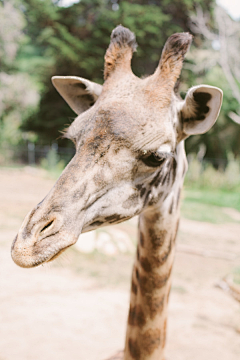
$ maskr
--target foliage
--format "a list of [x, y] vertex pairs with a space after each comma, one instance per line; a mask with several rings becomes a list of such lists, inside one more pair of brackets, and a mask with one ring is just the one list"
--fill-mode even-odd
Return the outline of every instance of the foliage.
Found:
[[239, 159], [234, 159], [233, 154], [228, 154], [228, 164], [225, 170], [217, 170], [209, 163], [198, 161], [195, 156], [190, 156], [189, 167], [185, 180], [184, 195], [184, 200], [182, 204], [182, 213], [184, 217], [194, 220], [201, 221], [205, 221], [215, 223], [219, 223], [237, 221], [232, 218], [226, 209], [227, 208], [231, 208], [240, 212], [240, 163]]
[[[187, 78], [191, 77], [198, 84], [204, 83], [219, 87], [223, 90], [224, 95], [222, 109], [218, 120], [215, 126], [207, 133], [203, 135], [191, 138], [187, 141], [186, 148], [188, 152], [196, 152], [200, 144], [204, 143], [207, 148], [206, 156], [209, 158], [221, 158], [227, 160], [228, 153], [232, 152], [236, 158], [239, 154], [240, 148], [240, 125], [239, 127], [240, 117], [236, 114], [240, 113], [240, 89], [239, 78], [240, 68], [238, 58], [240, 39], [240, 21], [235, 21], [225, 12], [227, 11], [215, 5], [214, 9], [212, 21], [209, 21], [209, 14], [200, 8], [191, 14], [191, 22], [189, 23], [192, 31], [196, 32], [196, 40], [201, 46], [197, 48], [193, 47], [188, 59], [190, 60], [187, 67], [189, 71], [185, 74]], [[232, 118], [236, 123], [232, 122]]]
[[[70, 142], [61, 139], [60, 131], [72, 122], [75, 115], [62, 99], [51, 84], [50, 78], [54, 75], [78, 75], [102, 83], [103, 77], [104, 54], [109, 43], [110, 34], [113, 28], [120, 23], [135, 32], [139, 46], [132, 62], [133, 71], [139, 76], [152, 73], [157, 66], [163, 46], [168, 36], [177, 31], [191, 31], [190, 15], [195, 13], [199, 5], [208, 16], [208, 26], [213, 31], [217, 30], [213, 15], [214, 0], [140, 0], [120, 1], [100, 0], [82, 0], [78, 3], [66, 8], [60, 6], [61, 0], [0, 0], [0, 62], [1, 66], [0, 83], [0, 125], [1, 129], [0, 142], [16, 144], [28, 138], [33, 133], [37, 134], [37, 143], [43, 145], [58, 141], [59, 146], [71, 146]], [[239, 105], [233, 96], [228, 82], [221, 67], [216, 64], [216, 52], [209, 41], [205, 41], [201, 35], [197, 35], [185, 62], [181, 79], [180, 92], [183, 97], [189, 87], [198, 84], [205, 83], [223, 88], [224, 100], [221, 114], [215, 126], [207, 134], [190, 137], [186, 143], [187, 152], [197, 152], [200, 144], [204, 143], [207, 149], [206, 157], [227, 160], [229, 151], [236, 157], [239, 153], [240, 126], [230, 121], [228, 114], [237, 111]]]
[[240, 284], [240, 267], [238, 267], [234, 269], [233, 276], [233, 280], [236, 284]]
[[[221, 169], [217, 170], [213, 167], [211, 163], [200, 162], [194, 157], [191, 158], [188, 171], [186, 175], [185, 182], [186, 185], [200, 189], [204, 188], [214, 190], [218, 189], [220, 190], [227, 191], [231, 190], [236, 192], [240, 190], [240, 159], [234, 159], [233, 155], [229, 153], [228, 159], [228, 163], [226, 169]], [[240, 206], [240, 197], [239, 199], [239, 208]]]
[[22, 15], [22, 13], [15, 8], [12, 0], [8, 2], [0, 3], [0, 65], [2, 71], [12, 65], [15, 59], [19, 44], [23, 39], [23, 35], [22, 30], [24, 26], [24, 18]]
[[[227, 161], [228, 153], [232, 152], [236, 158], [240, 151], [239, 145], [240, 131], [240, 126], [236, 124], [229, 119], [228, 113], [237, 109], [238, 105], [237, 101], [233, 98], [228, 84], [221, 68], [216, 65], [215, 67], [204, 72], [195, 79], [195, 85], [206, 84], [219, 87], [223, 90], [223, 102], [220, 114], [216, 123], [206, 134], [190, 137], [186, 142], [186, 147], [187, 153], [197, 152], [201, 143], [206, 144], [206, 157], [210, 159], [218, 158]], [[197, 58], [198, 50], [193, 50], [190, 58]], [[186, 88], [186, 81], [184, 85], [184, 91]]]
[[[40, 107], [37, 116], [31, 117], [23, 125], [23, 130], [32, 130], [38, 133], [40, 142], [51, 141], [59, 136], [59, 131], [65, 127], [66, 123], [70, 123], [75, 115], [68, 107], [50, 84], [49, 78], [53, 75], [78, 75], [102, 83], [104, 54], [108, 46], [112, 29], [120, 23], [136, 33], [139, 46], [132, 63], [133, 71], [139, 76], [152, 73], [158, 64], [161, 50], [168, 36], [177, 31], [188, 31], [188, 13], [193, 10], [196, 3], [208, 9], [214, 0], [200, 0], [193, 2], [186, 0], [177, 0], [173, 2], [169, 0], [159, 1], [118, 1], [117, 5], [107, 0], [83, 0], [67, 8], [62, 8], [55, 5], [49, 0], [22, 0], [25, 7], [25, 17], [28, 23], [27, 33], [31, 40], [32, 47], [36, 49], [31, 53], [41, 54], [45, 61], [51, 63], [46, 67], [40, 66], [43, 88], [41, 96]], [[21, 54], [22, 65], [27, 55], [24, 48]], [[29, 71], [33, 73], [33, 66], [33, 62], [29, 67]]]
[[[199, 198], [195, 198], [196, 195], [197, 194], [190, 189], [187, 189], [184, 193], [184, 199], [181, 206], [181, 215], [185, 218], [197, 221], [214, 223], [216, 224], [225, 223], [238, 222], [231, 216], [230, 216], [226, 210], [225, 206], [223, 207], [217, 206], [204, 201], [206, 197], [204, 197], [205, 191], [201, 189], [201, 194], [204, 198], [199, 201]], [[221, 197], [221, 192], [217, 191], [216, 194]]]
[[41, 166], [45, 169], [49, 171], [54, 174], [55, 173], [57, 174], [57, 178], [65, 167], [65, 161], [62, 159], [60, 160], [59, 156], [55, 147], [52, 147], [48, 152], [48, 153], [45, 159], [44, 157], [41, 162]]
[[14, 145], [19, 143], [22, 139], [22, 132], [19, 130], [23, 120], [29, 117], [35, 110], [39, 99], [38, 91], [31, 78], [27, 73], [19, 72], [16, 65], [16, 59], [19, 46], [23, 43], [25, 38], [23, 31], [25, 22], [22, 12], [16, 8], [14, 0], [11, 0], [7, 2], [0, 2], [0, 63], [1, 67], [0, 74], [0, 146], [6, 145], [6, 143]]

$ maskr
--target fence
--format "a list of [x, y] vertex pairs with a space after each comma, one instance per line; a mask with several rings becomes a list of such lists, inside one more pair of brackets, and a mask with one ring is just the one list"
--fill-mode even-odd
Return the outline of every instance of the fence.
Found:
[[22, 146], [14, 147], [2, 147], [0, 150], [0, 165], [5, 166], [13, 164], [20, 164], [39, 165], [43, 159], [45, 159], [51, 154], [55, 157], [55, 161], [57, 162], [62, 160], [64, 163], [68, 163], [75, 153], [75, 148], [67, 148], [59, 147], [55, 142], [50, 146], [44, 146], [36, 145], [30, 142], [27, 144]]
[[[21, 146], [13, 147], [0, 147], [0, 166], [7, 166], [13, 164], [20, 164], [39, 165], [43, 159], [46, 159], [49, 155], [53, 157], [58, 162], [63, 160], [66, 165], [71, 159], [75, 153], [75, 148], [70, 148], [58, 147], [58, 143], [54, 143], [50, 146], [44, 146], [36, 145], [33, 143], [29, 142], [26, 144]], [[224, 170], [228, 163], [228, 159], [214, 158], [198, 158], [198, 160], [202, 165], [203, 168], [209, 164], [213, 165], [214, 168]], [[191, 163], [195, 156], [189, 155], [188, 160], [189, 164]]]

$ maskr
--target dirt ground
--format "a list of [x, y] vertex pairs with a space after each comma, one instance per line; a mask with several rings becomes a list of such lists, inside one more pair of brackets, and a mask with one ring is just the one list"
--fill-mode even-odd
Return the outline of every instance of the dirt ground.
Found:
[[[98, 262], [90, 259], [89, 255], [80, 254], [77, 250], [70, 252], [67, 259], [34, 269], [21, 269], [12, 262], [10, 255], [11, 244], [26, 213], [44, 197], [54, 182], [42, 173], [28, 168], [24, 170], [0, 169], [0, 355], [0, 360], [100, 360], [123, 348], [129, 297], [129, 284], [133, 254], [127, 254], [112, 258], [108, 256], [98, 258]], [[178, 249], [174, 268], [172, 292], [170, 298], [169, 311], [167, 360], [240, 360], [240, 355], [240, 317], [240, 304], [215, 285], [221, 278], [240, 265], [240, 224], [232, 222], [218, 225], [182, 219], [178, 239]], [[110, 282], [101, 280], [110, 272], [112, 276]], [[85, 265], [89, 267], [88, 272], [82, 271]], [[127, 233], [131, 225], [127, 224], [125, 229]], [[119, 276], [126, 272], [121, 282]]]

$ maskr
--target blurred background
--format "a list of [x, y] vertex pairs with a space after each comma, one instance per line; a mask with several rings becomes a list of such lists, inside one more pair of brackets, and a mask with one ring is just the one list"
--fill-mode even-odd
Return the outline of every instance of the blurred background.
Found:
[[182, 214], [170, 304], [170, 316], [167, 354], [170, 360], [184, 360], [208, 358], [222, 360], [238, 360], [240, 355], [240, 305], [240, 254], [240, 17], [240, 0], [145, 0], [139, 1], [105, 0], [0, 0], [0, 360], [102, 359], [123, 346], [128, 305], [131, 270], [137, 239], [137, 219], [81, 236], [77, 244], [51, 265], [29, 270], [17, 268], [10, 259], [10, 245], [26, 214], [45, 196], [75, 152], [73, 143], [61, 137], [61, 133], [76, 116], [53, 87], [50, 78], [55, 75], [77, 75], [103, 84], [104, 56], [113, 28], [121, 23], [136, 34], [138, 48], [133, 58], [132, 67], [135, 74], [141, 76], [153, 73], [158, 63], [163, 46], [168, 37], [175, 32], [190, 31], [195, 37], [185, 61], [179, 85], [180, 96], [184, 97], [189, 87], [203, 83], [219, 87], [224, 91], [223, 105], [218, 121], [207, 134], [191, 137], [185, 141], [189, 164], [182, 200]]

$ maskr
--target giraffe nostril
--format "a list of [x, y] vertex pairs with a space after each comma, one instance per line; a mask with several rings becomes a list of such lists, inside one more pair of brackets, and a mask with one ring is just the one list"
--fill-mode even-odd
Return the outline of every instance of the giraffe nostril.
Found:
[[39, 232], [41, 233], [52, 225], [54, 221], [53, 220], [51, 221], [43, 227], [41, 231]]

